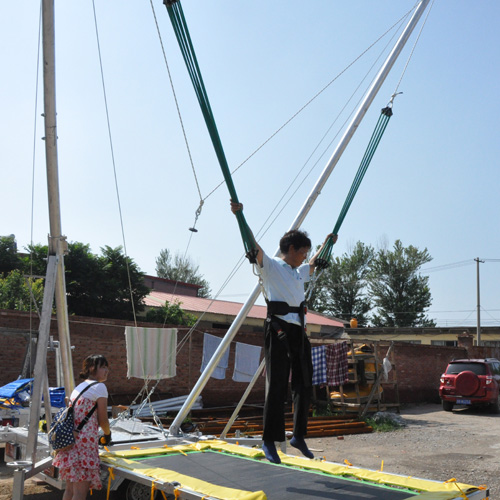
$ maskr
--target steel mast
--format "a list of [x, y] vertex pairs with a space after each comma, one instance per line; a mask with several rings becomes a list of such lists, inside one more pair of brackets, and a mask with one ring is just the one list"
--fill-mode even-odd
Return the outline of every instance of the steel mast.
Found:
[[66, 237], [62, 235], [58, 171], [56, 107], [55, 56], [55, 35], [54, 0], [43, 0], [43, 39], [44, 95], [45, 141], [46, 164], [50, 227], [49, 244], [49, 255], [54, 255], [58, 257], [55, 294], [58, 331], [62, 358], [64, 385], [68, 396], [74, 387], [74, 380], [69, 329], [64, 266], [64, 254], [67, 248]]
[[[44, 395], [46, 408], [50, 408], [50, 401], [46, 360], [54, 295], [56, 300], [57, 321], [63, 368], [64, 384], [68, 397], [74, 387], [74, 382], [67, 307], [64, 267], [64, 256], [66, 242], [61, 230], [61, 223], [57, 155], [57, 137], [55, 93], [55, 43], [54, 0], [43, 0], [42, 11], [44, 90], [45, 145], [50, 228], [49, 241], [49, 253], [44, 291], [44, 298], [38, 336], [28, 434], [27, 455], [35, 465], [38, 427], [40, 412], [42, 391]], [[47, 421], [51, 420], [50, 411], [46, 411]]]

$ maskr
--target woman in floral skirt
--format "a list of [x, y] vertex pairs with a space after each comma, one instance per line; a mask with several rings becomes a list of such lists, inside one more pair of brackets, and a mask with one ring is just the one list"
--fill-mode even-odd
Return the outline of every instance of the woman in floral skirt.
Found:
[[92, 384], [77, 401], [74, 410], [75, 427], [79, 425], [82, 420], [91, 412], [93, 407], [97, 405], [95, 410], [88, 421], [77, 435], [75, 446], [69, 450], [58, 452], [53, 462], [59, 469], [60, 478], [66, 481], [66, 489], [62, 500], [85, 500], [90, 489], [101, 489], [100, 472], [100, 462], [98, 449], [99, 439], [99, 426], [104, 431], [103, 442], [106, 444], [110, 442], [111, 435], [107, 413], [107, 400], [108, 394], [107, 389], [103, 382], [107, 379], [109, 371], [108, 363], [105, 357], [101, 355], [91, 355], [84, 360], [80, 377], [86, 379], [74, 389], [69, 400], [74, 401], [84, 388]]

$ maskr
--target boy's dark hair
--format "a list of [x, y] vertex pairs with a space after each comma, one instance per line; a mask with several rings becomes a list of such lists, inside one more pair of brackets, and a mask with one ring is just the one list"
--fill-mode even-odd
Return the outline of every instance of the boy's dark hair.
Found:
[[282, 254], [287, 254], [292, 244], [297, 251], [300, 248], [311, 248], [312, 244], [310, 239], [305, 231], [295, 230], [291, 230], [284, 234], [280, 241], [280, 250]]
[[80, 378], [87, 379], [92, 372], [103, 366], [109, 366], [106, 358], [102, 355], [93, 355], [86, 357], [82, 364], [82, 370], [80, 373]]

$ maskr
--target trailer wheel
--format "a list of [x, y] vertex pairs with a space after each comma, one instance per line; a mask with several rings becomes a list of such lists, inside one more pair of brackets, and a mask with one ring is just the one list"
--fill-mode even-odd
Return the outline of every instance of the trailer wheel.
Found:
[[[120, 493], [120, 498], [125, 498], [125, 500], [151, 500], [151, 487], [132, 481], [124, 481], [119, 489]], [[158, 491], [154, 491], [154, 499], [158, 499]]]

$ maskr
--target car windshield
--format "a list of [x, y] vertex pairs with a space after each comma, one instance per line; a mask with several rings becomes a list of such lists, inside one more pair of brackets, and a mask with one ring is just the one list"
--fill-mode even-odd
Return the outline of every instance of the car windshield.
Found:
[[475, 363], [462, 362], [458, 363], [450, 363], [446, 371], [446, 374], [458, 374], [464, 371], [471, 371], [478, 375], [486, 375], [487, 371], [486, 370], [486, 365], [482, 363]]

